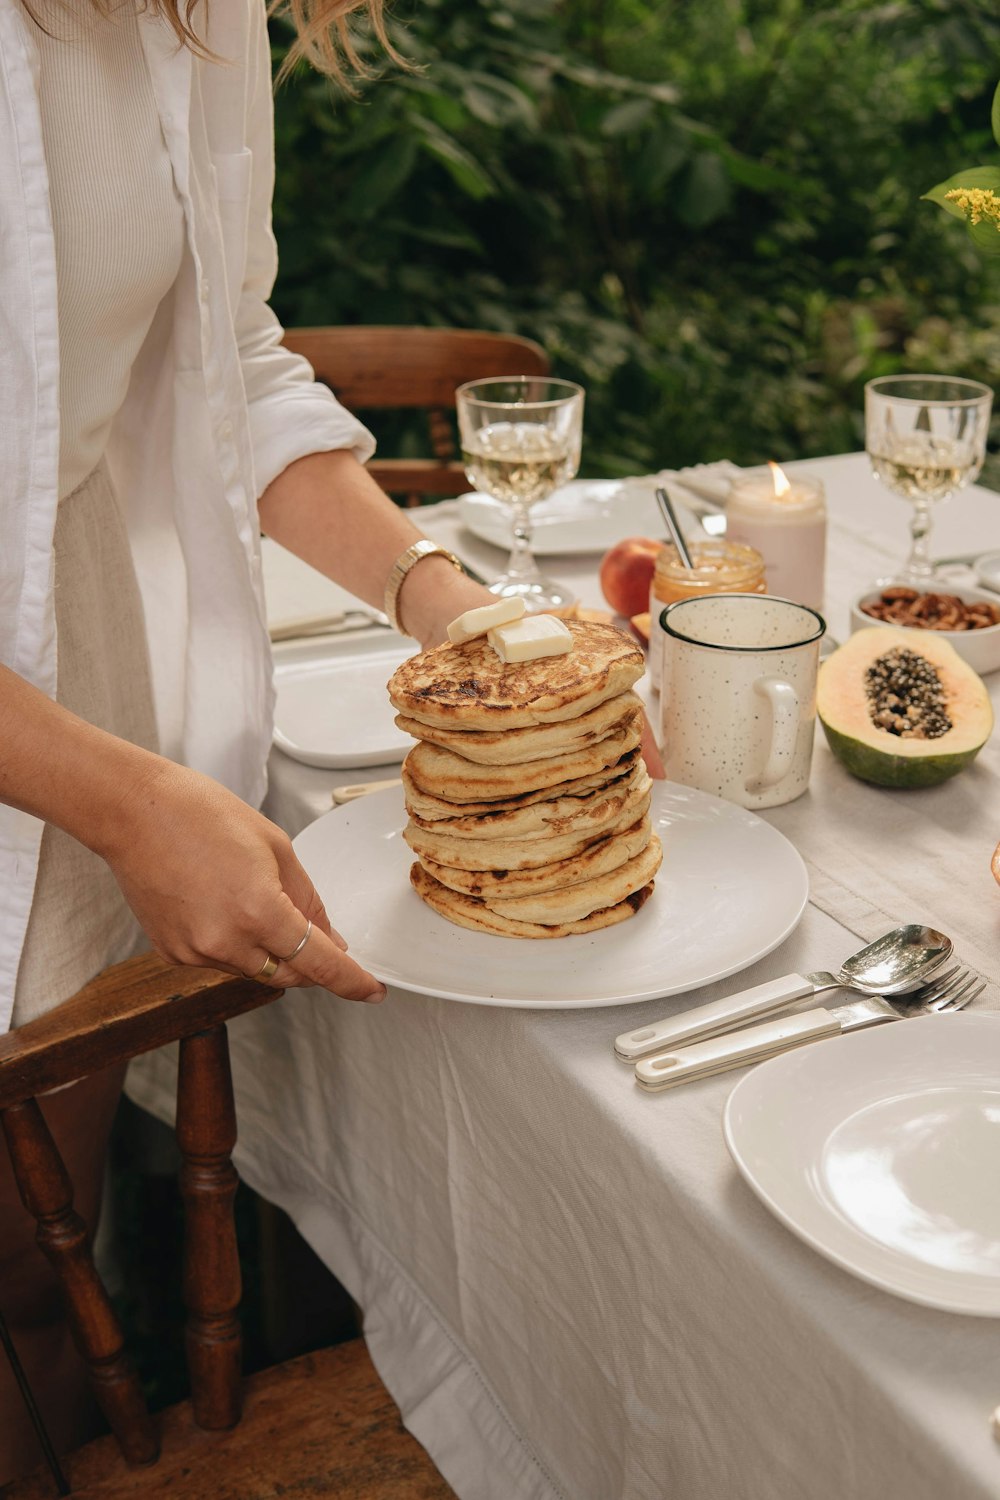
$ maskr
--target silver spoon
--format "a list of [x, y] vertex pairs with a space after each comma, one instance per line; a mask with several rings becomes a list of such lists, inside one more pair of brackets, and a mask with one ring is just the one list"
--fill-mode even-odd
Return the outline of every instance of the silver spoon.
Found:
[[657, 501], [667, 525], [669, 533], [683, 565], [689, 570], [693, 570], [694, 565], [668, 494], [664, 488], [658, 487], [655, 492]]
[[616, 1055], [629, 1062], [651, 1051], [718, 1033], [779, 1011], [798, 1000], [837, 987], [867, 995], [902, 996], [917, 990], [940, 971], [952, 952], [952, 941], [935, 929], [914, 923], [892, 930], [847, 959], [836, 973], [817, 971], [806, 975], [790, 974], [664, 1020], [620, 1035], [615, 1042]]

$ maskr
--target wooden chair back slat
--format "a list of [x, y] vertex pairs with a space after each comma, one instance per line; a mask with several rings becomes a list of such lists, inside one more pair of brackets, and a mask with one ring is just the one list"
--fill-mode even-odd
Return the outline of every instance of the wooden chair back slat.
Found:
[[70, 1000], [24, 1026], [0, 1037], [0, 1109], [36, 1096], [273, 1001], [281, 992], [270, 987], [208, 969], [173, 967], [149, 953], [105, 971]]
[[180, 1188], [185, 1210], [183, 1294], [188, 1313], [185, 1338], [194, 1417], [198, 1425], [209, 1430], [223, 1430], [235, 1426], [241, 1415], [241, 1333], [238, 1311], [241, 1295], [241, 1277], [233, 1207], [239, 1179], [231, 1161], [237, 1133], [228, 1044], [224, 1025], [182, 1039], [179, 1060], [176, 1133], [181, 1156]]
[[292, 327], [285, 332], [284, 344], [310, 361], [317, 378], [327, 384], [348, 409], [370, 410], [399, 408], [453, 409], [455, 387], [467, 381], [491, 376], [548, 374], [550, 362], [544, 350], [535, 341], [515, 335], [462, 329], [368, 326]]
[[22, 1202], [38, 1224], [37, 1243], [53, 1268], [64, 1293], [69, 1325], [78, 1349], [87, 1366], [92, 1390], [129, 1463], [152, 1463], [158, 1456], [159, 1446], [136, 1375], [124, 1351], [124, 1340], [121, 1328], [93, 1262], [86, 1225], [74, 1209], [72, 1187], [60, 1155], [37, 1102], [32, 1098], [5, 1109], [0, 1116]]
[[516, 335], [461, 329], [371, 326], [291, 327], [283, 336], [286, 346], [309, 360], [317, 378], [329, 386], [347, 409], [358, 412], [423, 409], [427, 414], [432, 459], [374, 459], [367, 465], [369, 473], [388, 494], [404, 498], [407, 504], [459, 495], [468, 490], [468, 480], [459, 462], [453, 420], [456, 387], [476, 378], [549, 374], [550, 362], [543, 348], [532, 340]]

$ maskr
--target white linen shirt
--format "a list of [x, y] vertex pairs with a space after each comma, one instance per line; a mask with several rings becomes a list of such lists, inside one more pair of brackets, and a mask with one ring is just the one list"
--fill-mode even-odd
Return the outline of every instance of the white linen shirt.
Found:
[[[179, 46], [169, 25], [148, 10], [139, 12], [140, 32], [186, 226], [186, 247], [176, 285], [161, 305], [133, 369], [126, 400], [113, 425], [105, 460], [124, 506], [145, 609], [163, 750], [219, 780], [255, 806], [263, 798], [274, 701], [261, 576], [257, 497], [294, 460], [312, 452], [349, 448], [364, 462], [375, 448], [369, 433], [314, 379], [307, 364], [280, 347], [282, 330], [267, 304], [278, 265], [270, 218], [273, 160], [270, 59], [263, 0], [211, 0], [207, 43], [227, 64], [205, 61]], [[0, 661], [54, 698], [57, 650], [52, 591], [52, 543], [57, 503], [59, 448], [59, 350], [54, 246], [39, 108], [37, 52], [20, 0], [0, 2]], [[7, 1030], [34, 886], [42, 822], [0, 805], [0, 1032]]]

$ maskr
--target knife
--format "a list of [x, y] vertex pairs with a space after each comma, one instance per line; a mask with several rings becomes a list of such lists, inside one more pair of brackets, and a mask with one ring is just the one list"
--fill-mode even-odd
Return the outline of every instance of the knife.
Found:
[[679, 1015], [667, 1018], [618, 1035], [614, 1043], [615, 1054], [620, 1061], [631, 1063], [644, 1055], [730, 1031], [749, 1021], [761, 1019], [787, 1007], [796, 1001], [839, 986], [828, 984], [826, 973], [794, 974], [785, 975], [715, 1001], [705, 1003]]
[[910, 1018], [906, 1013], [876, 996], [830, 1008], [820, 1007], [787, 1016], [642, 1059], [635, 1066], [636, 1082], [645, 1090], [655, 1092], [773, 1057], [785, 1051], [814, 1040], [889, 1021]]
[[305, 639], [322, 635], [336, 635], [355, 632], [371, 628], [388, 628], [388, 618], [380, 611], [363, 608], [351, 608], [346, 610], [332, 612], [326, 615], [309, 617], [270, 626], [269, 632], [272, 643]]

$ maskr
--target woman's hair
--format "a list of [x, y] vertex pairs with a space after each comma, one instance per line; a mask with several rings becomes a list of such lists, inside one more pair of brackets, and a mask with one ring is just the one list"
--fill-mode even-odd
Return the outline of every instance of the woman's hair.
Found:
[[[359, 53], [350, 23], [355, 16], [365, 20], [386, 53], [397, 63], [404, 62], [387, 37], [383, 14], [383, 0], [268, 0], [268, 14], [288, 14], [296, 33], [296, 38], [289, 48], [278, 75], [279, 83], [303, 60], [351, 91], [350, 75], [367, 77], [372, 70]], [[181, 44], [202, 56], [211, 56], [199, 34], [197, 11], [203, 0], [139, 0], [140, 8], [145, 4], [168, 22]], [[91, 0], [101, 13], [109, 13], [115, 8], [115, 0]], [[23, 0], [26, 9], [39, 25], [30, 0]]]
[[[403, 60], [390, 42], [385, 29], [382, 0], [269, 0], [269, 14], [288, 13], [296, 32], [296, 38], [287, 53], [278, 74], [278, 82], [283, 81], [300, 60], [305, 60], [320, 72], [349, 88], [348, 72], [364, 78], [371, 69], [358, 53], [349, 22], [350, 17], [359, 14], [366, 20], [386, 53], [399, 64]], [[180, 0], [157, 0], [166, 8], [176, 8]], [[188, 10], [195, 1], [187, 0]]]

